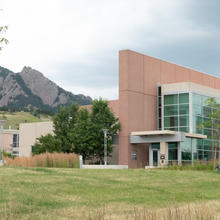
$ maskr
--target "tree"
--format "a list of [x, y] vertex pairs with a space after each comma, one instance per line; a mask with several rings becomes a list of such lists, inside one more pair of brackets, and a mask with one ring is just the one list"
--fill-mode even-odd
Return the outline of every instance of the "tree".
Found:
[[[212, 139], [216, 139], [215, 146], [214, 164], [213, 169], [215, 169], [216, 165], [216, 156], [217, 148], [218, 144], [220, 149], [220, 103], [217, 103], [217, 102], [215, 98], [208, 98], [205, 102], [206, 106], [209, 110], [208, 109], [209, 115], [208, 113], [208, 118], [206, 121], [202, 122], [200, 126], [198, 127], [208, 128], [212, 128], [213, 132], [212, 135]], [[219, 165], [220, 163], [220, 150], [219, 152]]]
[[47, 151], [52, 152], [56, 151], [69, 153], [74, 152], [74, 153], [82, 155], [84, 159], [98, 158], [101, 164], [103, 163], [104, 149], [104, 139], [103, 128], [108, 129], [108, 133], [107, 142], [108, 145], [107, 150], [108, 155], [110, 155], [113, 149], [112, 142], [113, 135], [116, 135], [119, 129], [119, 123], [118, 118], [116, 118], [111, 110], [108, 105], [108, 102], [101, 99], [97, 100], [94, 100], [91, 109], [91, 113], [85, 108], [79, 109], [78, 105], [74, 104], [70, 107], [62, 107], [58, 113], [53, 117], [54, 127], [54, 136], [50, 135], [45, 136], [38, 139], [38, 142], [34, 145], [35, 154], [43, 153]]
[[8, 42], [8, 41], [4, 36], [4, 35], [8, 28], [7, 26], [0, 26], [0, 51], [1, 51], [3, 47], [2, 46], [3, 44], [7, 44]]
[[90, 116], [90, 114], [86, 108], [81, 108], [78, 113], [76, 121], [72, 135], [72, 138], [74, 146], [74, 151], [75, 153], [83, 156], [83, 160], [90, 159], [93, 155], [93, 139], [94, 139], [92, 130], [93, 128]]
[[33, 147], [32, 153], [34, 154], [32, 155], [48, 152], [52, 153], [53, 152], [61, 152], [61, 145], [60, 140], [50, 134], [49, 134], [45, 136], [41, 136], [41, 137], [37, 139], [37, 141]]
[[103, 129], [107, 129], [108, 130], [107, 139], [107, 155], [109, 156], [112, 152], [113, 148], [112, 144], [113, 140], [113, 135], [115, 135], [118, 133], [120, 126], [118, 118], [115, 117], [113, 112], [111, 110], [108, 105], [108, 102], [103, 100], [100, 98], [99, 100], [95, 100], [92, 102], [91, 115], [92, 130], [90, 134], [93, 140], [92, 143], [93, 152], [95, 157], [99, 158], [101, 164], [102, 162], [103, 164], [104, 148], [104, 138]]
[[61, 106], [60, 111], [57, 112], [53, 118], [54, 128], [54, 133], [56, 138], [60, 141], [61, 147], [61, 151], [66, 153], [70, 153], [73, 152], [73, 142], [72, 135], [77, 116], [77, 113], [79, 109], [79, 107], [77, 104], [73, 103], [70, 107], [62, 107]]

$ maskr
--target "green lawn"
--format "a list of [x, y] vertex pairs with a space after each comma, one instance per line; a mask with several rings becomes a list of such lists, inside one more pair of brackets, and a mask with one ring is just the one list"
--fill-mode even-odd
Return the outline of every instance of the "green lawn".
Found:
[[191, 203], [204, 202], [214, 200], [220, 201], [220, 175], [214, 172], [208, 171], [184, 171], [162, 170], [146, 170], [140, 169], [118, 170], [90, 170], [51, 168], [14, 168], [2, 167], [0, 170], [0, 205], [1, 211], [4, 215], [9, 210], [18, 213], [18, 218], [23, 219], [32, 213], [37, 216], [45, 217], [45, 219], [67, 219], [71, 216], [82, 215], [86, 213], [104, 209], [107, 214], [114, 214], [118, 216], [130, 212], [135, 208], [141, 208], [143, 207], [151, 209], [161, 208], [176, 205], [183, 205], [187, 203]]
[[40, 119], [39, 117], [36, 117], [28, 112], [8, 112], [0, 111], [0, 120], [6, 120], [6, 123], [4, 127], [7, 130], [10, 125], [12, 129], [18, 129], [20, 123], [33, 122], [50, 121], [51, 119], [51, 117], [46, 115], [40, 115]]

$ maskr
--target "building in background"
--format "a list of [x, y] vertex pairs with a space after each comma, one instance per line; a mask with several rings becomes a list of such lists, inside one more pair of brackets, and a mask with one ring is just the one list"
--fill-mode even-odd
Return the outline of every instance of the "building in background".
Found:
[[32, 153], [32, 147], [40, 136], [42, 135], [53, 134], [53, 122], [35, 122], [33, 123], [23, 123], [19, 125], [20, 136], [19, 147], [19, 156], [30, 156]]
[[18, 156], [19, 154], [19, 130], [7, 129], [2, 129], [0, 140], [1, 142], [1, 149], [8, 153], [12, 154], [14, 156]]

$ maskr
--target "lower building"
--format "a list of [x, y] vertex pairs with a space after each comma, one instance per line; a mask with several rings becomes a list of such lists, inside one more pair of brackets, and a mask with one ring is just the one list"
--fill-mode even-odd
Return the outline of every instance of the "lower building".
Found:
[[31, 155], [32, 153], [32, 148], [35, 143], [36, 143], [37, 139], [38, 138], [43, 135], [43, 136], [49, 134], [53, 134], [53, 122], [36, 122], [32, 123], [23, 123], [19, 125], [20, 136], [19, 147], [19, 156], [24, 156], [26, 157]]
[[0, 149], [8, 153], [12, 154], [14, 156], [18, 156], [19, 154], [19, 130], [9, 129], [2, 129], [0, 132]]

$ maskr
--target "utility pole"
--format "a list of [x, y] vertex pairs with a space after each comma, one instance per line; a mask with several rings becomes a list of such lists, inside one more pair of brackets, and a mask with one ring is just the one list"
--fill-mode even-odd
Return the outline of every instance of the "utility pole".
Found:
[[107, 165], [107, 135], [108, 129], [103, 129], [104, 135], [104, 165]]
[[2, 158], [3, 160], [2, 156], [3, 148], [3, 127], [6, 122], [6, 120], [0, 120], [0, 165], [3, 164]]

